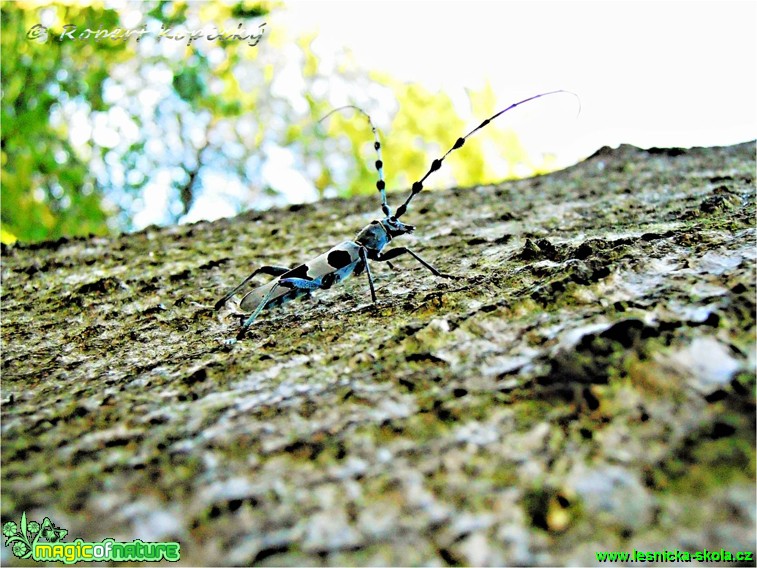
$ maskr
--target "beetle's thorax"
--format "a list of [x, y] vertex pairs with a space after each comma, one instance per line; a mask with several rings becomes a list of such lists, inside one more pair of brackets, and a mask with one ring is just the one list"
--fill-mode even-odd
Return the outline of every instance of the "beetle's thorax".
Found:
[[395, 237], [412, 232], [415, 227], [411, 225], [407, 225], [402, 223], [393, 217], [388, 217], [382, 220], [375, 220], [361, 230], [354, 241], [372, 251], [379, 252]]

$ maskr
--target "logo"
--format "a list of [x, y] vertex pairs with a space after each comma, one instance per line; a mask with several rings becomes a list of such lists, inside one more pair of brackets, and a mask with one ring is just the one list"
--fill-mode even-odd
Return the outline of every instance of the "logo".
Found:
[[6, 538], [5, 546], [10, 547], [14, 555], [21, 559], [30, 559], [40, 562], [62, 562], [66, 564], [91, 561], [102, 562], [151, 562], [166, 561], [175, 562], [180, 559], [180, 544], [176, 542], [144, 542], [138, 539], [128, 542], [120, 542], [108, 537], [100, 542], [87, 542], [77, 539], [72, 542], [62, 542], [69, 532], [65, 529], [56, 527], [49, 517], [45, 517], [42, 523], [35, 521], [28, 521], [24, 511], [19, 522], [10, 521], [3, 524], [3, 534]]

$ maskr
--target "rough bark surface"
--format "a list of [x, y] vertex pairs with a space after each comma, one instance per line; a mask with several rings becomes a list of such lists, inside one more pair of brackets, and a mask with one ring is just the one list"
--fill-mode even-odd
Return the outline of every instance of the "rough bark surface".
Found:
[[[755, 145], [751, 143], [731, 147], [682, 150], [604, 149], [577, 166], [550, 175], [491, 186], [420, 194], [405, 219], [419, 228], [402, 242], [458, 281], [437, 279], [409, 258], [373, 266], [379, 300], [373, 307], [364, 276], [261, 315], [246, 338], [230, 346], [241, 319], [231, 311], [213, 312], [214, 301], [260, 264], [296, 265], [351, 237], [377, 213], [377, 198], [327, 201], [214, 222], [145, 231], [112, 239], [92, 238], [2, 249], [2, 515], [4, 520], [49, 516], [71, 539], [180, 540], [183, 564], [596, 564], [595, 550], [753, 550], [755, 546]], [[3, 548], [3, 564], [14, 558]]]

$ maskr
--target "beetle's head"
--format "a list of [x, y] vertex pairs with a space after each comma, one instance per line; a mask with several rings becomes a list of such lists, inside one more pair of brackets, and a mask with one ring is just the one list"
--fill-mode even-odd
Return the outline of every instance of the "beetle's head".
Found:
[[380, 222], [390, 237], [394, 238], [401, 235], [413, 232], [416, 226], [404, 224], [393, 216], [388, 216]]
[[374, 220], [360, 231], [356, 238], [356, 242], [373, 251], [379, 252], [394, 238], [413, 231], [415, 227], [411, 225], [407, 225], [402, 223], [392, 216], [388, 216], [382, 220]]

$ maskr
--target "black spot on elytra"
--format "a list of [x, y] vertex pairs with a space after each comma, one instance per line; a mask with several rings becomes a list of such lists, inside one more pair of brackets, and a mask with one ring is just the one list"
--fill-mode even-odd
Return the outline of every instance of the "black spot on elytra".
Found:
[[332, 287], [338, 280], [336, 273], [330, 273], [323, 276], [321, 280], [321, 289], [328, 289]]
[[361, 261], [357, 263], [353, 272], [353, 275], [357, 277], [361, 275], [365, 269], [365, 262]]
[[308, 267], [306, 264], [302, 264], [282, 275], [282, 278], [298, 278], [308, 280], [313, 280], [313, 278], [308, 275]]
[[351, 264], [352, 260], [351, 255], [347, 251], [341, 250], [336, 250], [329, 253], [327, 259], [329, 265], [337, 269], [340, 269]]

